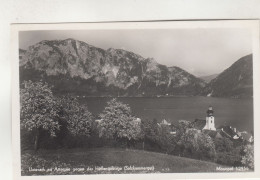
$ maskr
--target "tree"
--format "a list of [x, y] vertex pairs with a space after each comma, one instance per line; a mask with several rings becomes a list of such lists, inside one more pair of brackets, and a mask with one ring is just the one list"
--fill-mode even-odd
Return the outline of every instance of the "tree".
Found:
[[225, 137], [221, 138], [215, 138], [214, 143], [215, 143], [216, 151], [221, 152], [230, 152], [233, 148], [233, 142], [228, 138]]
[[181, 133], [177, 131], [178, 139], [178, 144], [180, 147], [182, 154], [182, 155], [187, 156], [193, 156], [194, 153], [199, 149], [197, 139], [196, 137], [198, 133], [197, 130], [193, 129], [186, 129], [188, 130], [184, 131], [180, 134], [178, 133]]
[[129, 145], [130, 140], [136, 140], [140, 138], [141, 136], [141, 127], [140, 122], [136, 121], [135, 117], [131, 115], [131, 110], [129, 106], [118, 101], [114, 98], [114, 99], [110, 100], [104, 110], [100, 115], [101, 119], [102, 119], [99, 125], [100, 133], [99, 132], [100, 137], [104, 137], [113, 139], [118, 140], [123, 140]]
[[243, 156], [241, 161], [242, 163], [243, 164], [247, 166], [252, 169], [254, 169], [254, 146], [250, 144], [249, 144], [245, 146], [244, 151], [245, 155]]
[[216, 153], [214, 141], [212, 139], [209, 135], [202, 133], [198, 133], [198, 135], [196, 136], [198, 144], [199, 149], [198, 149], [197, 153], [200, 159], [204, 158], [209, 159], [214, 159], [214, 161], [216, 157]]
[[174, 136], [170, 134], [171, 128], [170, 130], [170, 126], [162, 124], [158, 127], [158, 143], [163, 151], [164, 151], [168, 154], [173, 152], [177, 143], [176, 144], [175, 138]]
[[145, 149], [145, 143], [148, 142], [153, 143], [153, 147], [154, 145], [158, 145], [158, 135], [159, 131], [157, 121], [154, 117], [154, 119], [146, 119], [143, 121], [142, 121], [141, 125], [143, 136], [143, 149]]
[[65, 118], [67, 122], [67, 128], [72, 136], [76, 137], [77, 136], [89, 136], [91, 131], [93, 122], [93, 118], [92, 113], [88, 111], [87, 105], [83, 105], [79, 104], [79, 103], [75, 97], [68, 96], [64, 96], [59, 99], [60, 104], [63, 118]]
[[177, 125], [175, 127], [176, 134], [175, 138], [178, 145], [178, 152], [174, 152], [179, 154], [179, 156], [183, 156], [184, 154], [185, 148], [187, 149], [187, 145], [185, 146], [185, 142], [191, 140], [193, 136], [189, 137], [189, 136], [191, 132], [187, 133], [187, 132], [192, 126], [191, 122], [186, 120], [179, 120]]
[[51, 136], [55, 136], [58, 129], [59, 131], [60, 126], [57, 119], [58, 117], [57, 113], [58, 109], [51, 90], [47, 83], [39, 82], [25, 81], [22, 85], [20, 92], [21, 107], [20, 108], [21, 123], [21, 127], [29, 131], [33, 132], [34, 138], [34, 150], [38, 150], [39, 138], [41, 130], [46, 130]]
[[214, 142], [213, 141], [209, 135], [202, 133], [195, 129], [189, 128], [191, 129], [187, 129], [185, 133], [183, 133], [178, 143], [182, 148], [183, 146], [183, 151], [187, 153], [186, 156], [196, 157], [200, 159], [205, 158], [210, 159], [215, 158], [216, 155]]
[[180, 120], [179, 119], [178, 124], [176, 128], [176, 138], [179, 140], [182, 136], [182, 135], [186, 133], [187, 130], [193, 127], [191, 122], [186, 120]]

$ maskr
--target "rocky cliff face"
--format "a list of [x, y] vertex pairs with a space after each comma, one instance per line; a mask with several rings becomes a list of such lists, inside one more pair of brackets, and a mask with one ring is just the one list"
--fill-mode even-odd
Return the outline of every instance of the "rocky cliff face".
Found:
[[205, 88], [205, 93], [212, 96], [225, 97], [252, 97], [253, 95], [253, 69], [252, 58], [252, 54], [243, 57], [238, 60], [232, 65], [212, 80], [210, 82]]
[[42, 41], [30, 47], [26, 50], [20, 50], [20, 81], [31, 79], [32, 80], [43, 80], [53, 85], [53, 91], [61, 93], [71, 93], [80, 94], [88, 96], [105, 96], [109, 95], [130, 96], [144, 96], [167, 95], [195, 95], [199, 94], [205, 85], [205, 82], [178, 67], [167, 67], [158, 63], [153, 59], [150, 58], [146, 59], [134, 53], [119, 49], [111, 49], [105, 50], [95, 47], [83, 42], [72, 39], [62, 40]]

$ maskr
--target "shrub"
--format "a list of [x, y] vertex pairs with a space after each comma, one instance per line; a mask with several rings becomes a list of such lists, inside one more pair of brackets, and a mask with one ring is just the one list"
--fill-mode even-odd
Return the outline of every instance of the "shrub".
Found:
[[254, 169], [254, 146], [250, 144], [249, 144], [247, 145], [246, 145], [244, 149], [245, 155], [243, 156], [241, 161], [242, 163], [243, 164], [250, 168], [250, 169]]

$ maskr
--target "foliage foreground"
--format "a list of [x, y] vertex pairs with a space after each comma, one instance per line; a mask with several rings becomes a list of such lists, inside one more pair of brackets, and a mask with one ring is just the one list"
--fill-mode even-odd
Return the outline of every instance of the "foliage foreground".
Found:
[[[134, 116], [129, 105], [123, 103], [115, 99], [109, 100], [102, 113], [94, 115], [89, 111], [86, 104], [80, 104], [77, 98], [71, 95], [54, 96], [48, 84], [43, 82], [39, 82], [25, 81], [21, 86], [20, 97], [21, 95], [21, 141], [22, 163], [22, 174], [26, 175], [49, 174], [89, 174], [112, 173], [142, 173], [165, 172], [206, 172], [223, 171], [214, 162], [232, 167], [229, 171], [240, 166], [242, 171], [254, 170], [254, 161], [253, 144], [245, 141], [241, 140], [235, 142], [232, 138], [224, 138], [212, 137], [202, 131], [195, 128], [192, 122], [180, 119], [176, 125], [160, 123], [155, 119], [148, 119], [142, 120]], [[126, 150], [115, 149], [115, 147], [136, 149], [125, 151]], [[147, 151], [159, 152], [161, 153], [153, 153]], [[193, 160], [187, 158], [199, 159]], [[212, 161], [208, 164], [206, 161]]]
[[99, 174], [142, 173], [171, 173], [194, 172], [215, 172], [218, 167], [225, 168], [229, 168], [229, 167], [210, 162], [191, 159], [183, 157], [174, 156], [165, 154], [139, 150], [131, 150], [116, 148], [97, 148], [93, 149], [71, 149], [49, 150], [40, 150], [37, 152], [31, 151], [27, 151], [22, 154], [22, 175], [26, 176], [35, 175], [51, 175], [74, 174]]

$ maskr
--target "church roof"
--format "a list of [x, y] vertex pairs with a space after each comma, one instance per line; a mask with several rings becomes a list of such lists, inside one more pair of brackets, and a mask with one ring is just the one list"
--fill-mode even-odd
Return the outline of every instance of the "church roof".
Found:
[[192, 124], [195, 129], [202, 130], [204, 128], [206, 124], [206, 120], [200, 119], [195, 119], [195, 120]]

